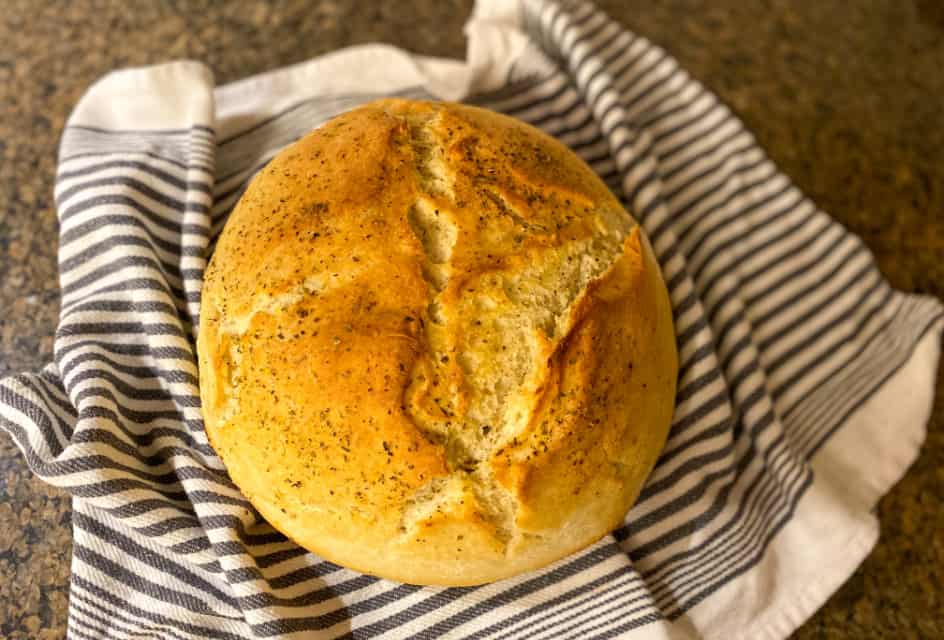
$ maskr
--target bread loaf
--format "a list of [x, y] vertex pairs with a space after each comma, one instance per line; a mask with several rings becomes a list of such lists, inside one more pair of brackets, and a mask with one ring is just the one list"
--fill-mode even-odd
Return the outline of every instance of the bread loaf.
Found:
[[671, 309], [659, 269], [643, 232], [593, 172], [566, 147], [531, 126], [487, 110], [455, 104], [380, 100], [337, 117], [279, 153], [253, 180], [230, 216], [205, 275], [198, 345], [201, 393], [207, 435], [237, 486], [272, 525], [304, 547], [329, 560], [366, 573], [414, 584], [471, 585], [500, 579], [551, 563], [601, 538], [621, 522], [663, 448], [673, 409], [677, 365]]

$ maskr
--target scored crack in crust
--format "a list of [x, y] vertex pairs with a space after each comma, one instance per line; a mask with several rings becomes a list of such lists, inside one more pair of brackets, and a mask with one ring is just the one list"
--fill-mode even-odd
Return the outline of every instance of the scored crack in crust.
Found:
[[[451, 317], [444, 316], [442, 299], [453, 270], [451, 259], [458, 235], [454, 214], [459, 207], [441, 141], [435, 140], [435, 125], [442, 119], [439, 111], [403, 115], [408, 124], [421, 197], [409, 209], [408, 219], [425, 252], [423, 272], [434, 294], [428, 308], [423, 354], [415, 363], [406, 395], [408, 412], [423, 432], [444, 445], [451, 478], [431, 480], [408, 499], [400, 523], [404, 534], [415, 532], [433, 513], [451, 502], [462, 502], [470, 492], [507, 555], [522, 534], [514, 520], [516, 505], [512, 494], [496, 481], [488, 461], [496, 451], [522, 433], [524, 427], [526, 396], [533, 392], [541, 370], [536, 331], [554, 343], [567, 334], [570, 309], [589, 282], [609, 268], [618, 255], [621, 243], [632, 222], [625, 216], [605, 234], [578, 239], [564, 245], [542, 248], [524, 269], [511, 272], [500, 264], [455, 283], [453, 288], [462, 291], [462, 300]], [[475, 177], [480, 194], [492, 202], [500, 215], [509, 217], [515, 226], [532, 233], [549, 234], [545, 226], [525, 220], [492, 185], [487, 171]], [[505, 364], [495, 372], [479, 363], [490, 351]], [[537, 193], [537, 187], [522, 180], [519, 186]], [[555, 292], [542, 283], [551, 280], [558, 284]], [[459, 380], [457, 387], [449, 390], [447, 380]], [[465, 341], [460, 347], [455, 339], [461, 334]], [[596, 242], [598, 252], [587, 251]]]
[[661, 451], [671, 414], [676, 367], [670, 308], [660, 274], [641, 231], [591, 171], [559, 143], [512, 119], [468, 106], [385, 99], [343, 115], [286, 149], [253, 181], [228, 222], [206, 276], [198, 346], [206, 431], [237, 485], [271, 523], [304, 546], [332, 560], [371, 573], [420, 584], [477, 584], [546, 564], [599, 538], [619, 522]]

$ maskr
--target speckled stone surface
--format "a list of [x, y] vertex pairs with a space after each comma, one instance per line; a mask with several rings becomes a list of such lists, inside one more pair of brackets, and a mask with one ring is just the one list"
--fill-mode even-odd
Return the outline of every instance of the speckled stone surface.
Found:
[[[612, 17], [668, 49], [698, 78], [722, 96], [741, 116], [773, 158], [817, 203], [866, 240], [887, 277], [898, 288], [944, 296], [944, 4], [939, 0], [874, 0], [870, 2], [770, 0], [599, 0]], [[428, 54], [460, 57], [465, 49], [461, 30], [472, 0], [219, 2], [7, 0], [0, 11], [0, 270], [0, 373], [37, 368], [50, 359], [58, 306], [55, 251], [56, 227], [52, 190], [57, 144], [66, 115], [89, 84], [111, 69], [187, 57], [208, 62], [220, 83], [302, 60], [350, 44], [381, 40]], [[802, 639], [863, 638], [944, 638], [944, 386], [939, 375], [936, 405], [922, 457], [878, 508], [883, 536], [875, 551], [844, 587], [795, 636]], [[65, 634], [70, 550], [69, 497], [34, 479], [7, 435], [0, 435], [0, 638], [61, 638]]]

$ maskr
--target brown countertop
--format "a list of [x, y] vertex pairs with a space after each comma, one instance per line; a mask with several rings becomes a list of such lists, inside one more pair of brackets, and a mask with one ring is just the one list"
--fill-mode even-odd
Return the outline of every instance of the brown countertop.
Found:
[[[944, 296], [944, 5], [938, 0], [879, 0], [858, 4], [835, 0], [796, 3], [790, 0], [660, 0], [603, 0], [598, 3], [623, 24], [667, 48], [697, 77], [735, 108], [782, 169], [819, 204], [866, 241], [889, 280], [900, 289]], [[380, 40], [432, 55], [463, 56], [462, 27], [472, 0], [409, 0], [400, 2], [342, 0], [262, 2], [153, 2], [10, 0], [0, 15], [0, 193], [0, 374], [37, 368], [50, 359], [58, 309], [55, 248], [57, 231], [52, 192], [57, 144], [66, 116], [89, 84], [111, 69], [188, 57], [208, 62], [220, 83], [304, 59], [350, 44]], [[939, 374], [936, 405], [922, 457], [878, 508], [883, 536], [874, 553], [840, 591], [796, 634], [796, 638], [942, 638], [944, 634], [944, 378]], [[65, 633], [71, 533], [69, 497], [33, 478], [9, 437], [0, 434], [0, 638], [61, 638]]]

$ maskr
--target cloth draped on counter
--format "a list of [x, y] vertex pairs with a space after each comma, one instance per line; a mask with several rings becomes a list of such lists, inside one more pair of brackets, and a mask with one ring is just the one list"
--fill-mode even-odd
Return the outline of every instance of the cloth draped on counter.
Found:
[[[205, 66], [190, 61], [116, 72], [95, 83], [76, 108], [63, 134], [56, 184], [62, 305], [53, 362], [39, 372], [11, 376], [0, 382], [0, 422], [18, 443], [34, 473], [73, 495], [74, 546], [68, 631], [73, 638], [401, 638], [783, 638], [802, 622], [853, 572], [877, 539], [876, 502], [908, 468], [923, 441], [939, 351], [942, 308], [935, 300], [891, 290], [862, 242], [810, 202], [777, 170], [731, 111], [658, 47], [607, 18], [591, 4], [542, 0], [482, 0], [467, 27], [469, 54], [464, 62], [425, 58], [379, 44], [353, 48], [218, 88]], [[203, 433], [194, 347], [203, 272], [215, 238], [250, 178], [279, 150], [328, 118], [374, 98], [391, 95], [467, 101], [515, 116], [561, 139], [589, 163], [646, 229], [660, 262], [673, 304], [680, 361], [676, 411], [668, 443], [638, 502], [618, 529], [597, 544], [539, 571], [478, 588], [432, 588], [393, 583], [336, 566], [299, 548], [264, 522], [230, 481]]]

